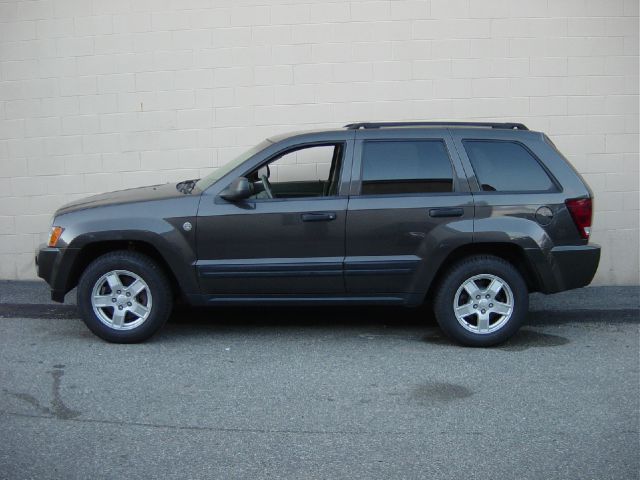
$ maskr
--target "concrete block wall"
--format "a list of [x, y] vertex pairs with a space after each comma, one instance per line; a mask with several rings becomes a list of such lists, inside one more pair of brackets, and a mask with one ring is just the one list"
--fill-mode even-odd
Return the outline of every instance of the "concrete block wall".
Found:
[[197, 177], [223, 164], [264, 137], [287, 130], [334, 126], [360, 120], [516, 120], [547, 133], [590, 183], [597, 197], [593, 240], [605, 246], [597, 284], [638, 284], [639, 207], [638, 108], [638, 0], [400, 0], [362, 1], [260, 0], [0, 0], [0, 278], [34, 278], [33, 249], [45, 239], [53, 211], [67, 201], [102, 191]]

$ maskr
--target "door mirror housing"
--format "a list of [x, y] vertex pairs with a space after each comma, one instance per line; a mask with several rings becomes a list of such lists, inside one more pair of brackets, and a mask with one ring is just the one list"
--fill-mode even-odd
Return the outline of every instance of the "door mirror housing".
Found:
[[235, 180], [227, 187], [221, 192], [220, 196], [224, 199], [228, 201], [234, 202], [247, 199], [253, 194], [253, 186], [246, 177], [240, 177]]

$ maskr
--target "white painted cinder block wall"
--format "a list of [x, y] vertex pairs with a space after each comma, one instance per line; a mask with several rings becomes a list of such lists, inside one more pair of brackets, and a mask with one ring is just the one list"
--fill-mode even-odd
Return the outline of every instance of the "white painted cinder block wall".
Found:
[[46, 236], [54, 209], [68, 201], [102, 191], [197, 177], [230, 160], [237, 153], [273, 133], [304, 128], [337, 126], [357, 120], [473, 120], [519, 121], [548, 133], [588, 181], [597, 195], [593, 240], [604, 246], [597, 284], [638, 284], [639, 217], [638, 98], [638, 0], [418, 0], [315, 2], [308, 0], [108, 0], [0, 1], [0, 278], [34, 278], [33, 251]]

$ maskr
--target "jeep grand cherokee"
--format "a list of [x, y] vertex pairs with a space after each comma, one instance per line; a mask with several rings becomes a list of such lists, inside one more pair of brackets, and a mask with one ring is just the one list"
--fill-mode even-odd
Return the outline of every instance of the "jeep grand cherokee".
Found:
[[357, 123], [341, 129], [286, 134], [270, 138], [203, 178], [108, 193], [67, 204], [55, 212], [49, 243], [37, 253], [38, 274], [51, 285], [53, 300], [63, 301], [66, 293], [77, 286], [77, 303], [84, 322], [97, 336], [112, 342], [138, 342], [149, 338], [166, 322], [176, 297], [194, 305], [275, 305], [384, 304], [418, 306], [430, 299], [439, 325], [448, 336], [465, 345], [490, 346], [505, 341], [519, 329], [527, 314], [529, 292], [553, 293], [590, 284], [599, 263], [600, 247], [589, 244], [593, 193], [546, 135], [516, 123], [414, 122], [410, 123]]

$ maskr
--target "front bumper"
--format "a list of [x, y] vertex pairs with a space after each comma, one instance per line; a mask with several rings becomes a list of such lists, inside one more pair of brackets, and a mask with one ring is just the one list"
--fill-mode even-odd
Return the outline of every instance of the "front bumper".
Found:
[[584, 245], [580, 246], [561, 246], [553, 248], [537, 262], [541, 289], [542, 293], [553, 293], [583, 287], [590, 284], [597, 270], [599, 264], [601, 249], [600, 245]]
[[48, 283], [51, 288], [51, 300], [58, 302], [64, 302], [64, 296], [70, 289], [68, 283], [70, 276], [70, 267], [73, 262], [71, 257], [75, 257], [76, 249], [65, 248], [49, 247], [44, 244], [39, 247], [36, 253], [35, 262], [38, 277], [42, 278]]

